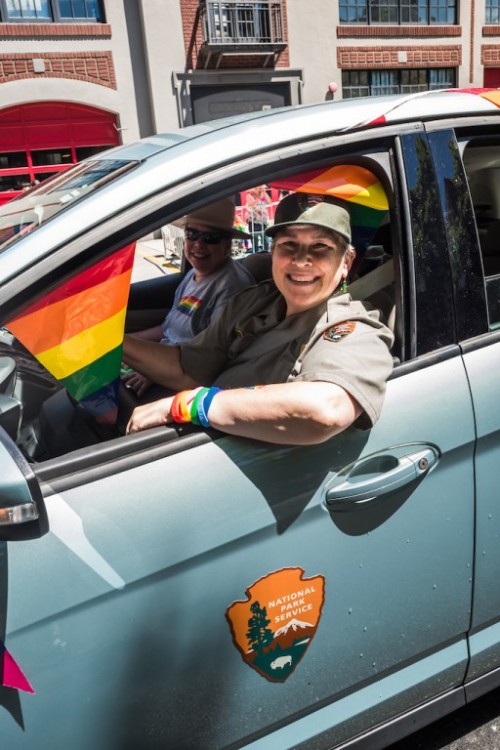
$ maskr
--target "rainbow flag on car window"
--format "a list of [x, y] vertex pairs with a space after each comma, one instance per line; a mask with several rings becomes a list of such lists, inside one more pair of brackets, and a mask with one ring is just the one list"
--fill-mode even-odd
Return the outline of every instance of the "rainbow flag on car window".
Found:
[[115, 424], [118, 410], [118, 393], [126, 310], [135, 248], [135, 242], [93, 266], [60, 286], [27, 309], [23, 313], [6, 324], [7, 328], [66, 389], [78, 401], [102, 424]]
[[389, 208], [386, 192], [379, 180], [369, 169], [356, 165], [342, 164], [326, 169], [320, 169], [300, 174], [271, 183], [272, 187], [290, 191], [329, 195], [349, 204], [349, 209], [353, 233], [353, 244], [360, 252], [369, 243], [387, 215]]

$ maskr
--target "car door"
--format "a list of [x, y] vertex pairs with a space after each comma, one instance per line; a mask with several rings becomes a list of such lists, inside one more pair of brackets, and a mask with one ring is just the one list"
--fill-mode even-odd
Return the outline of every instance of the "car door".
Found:
[[476, 538], [474, 564], [474, 591], [470, 637], [470, 664], [467, 676], [467, 692], [470, 700], [499, 685], [500, 645], [499, 617], [500, 603], [497, 584], [500, 561], [498, 546], [499, 522], [498, 513], [497, 468], [499, 457], [498, 437], [500, 428], [500, 412], [498, 404], [498, 370], [500, 366], [499, 310], [500, 290], [498, 270], [499, 247], [497, 230], [499, 217], [498, 202], [499, 195], [498, 172], [500, 161], [500, 143], [498, 127], [491, 127], [481, 122], [474, 127], [465, 128], [459, 131], [455, 151], [460, 152], [461, 160], [455, 160], [465, 172], [461, 179], [468, 182], [474, 210], [469, 199], [466, 205], [467, 222], [470, 227], [468, 246], [470, 254], [462, 258], [455, 271], [457, 295], [463, 296], [457, 280], [463, 278], [464, 264], [478, 280], [472, 295], [476, 298], [477, 319], [472, 321], [464, 306], [460, 306], [458, 321], [461, 326], [461, 345], [472, 396], [477, 433], [477, 448], [475, 456], [476, 491], [476, 513], [475, 520]]
[[[466, 670], [472, 584], [474, 500], [473, 467], [474, 417], [464, 363], [455, 340], [452, 285], [444, 225], [428, 140], [422, 128], [413, 128], [403, 136], [389, 138], [395, 232], [401, 239], [396, 285], [401, 360], [391, 378], [382, 417], [368, 433], [353, 429], [319, 446], [281, 447], [194, 429], [159, 428], [68, 453], [32, 466], [48, 519], [49, 532], [34, 540], [1, 542], [5, 644], [36, 694], [4, 685], [1, 690], [0, 732], [8, 748], [188, 748], [291, 748], [335, 746], [399, 716], [402, 733], [405, 713], [443, 694], [456, 706]], [[218, 190], [229, 172], [219, 174]]]

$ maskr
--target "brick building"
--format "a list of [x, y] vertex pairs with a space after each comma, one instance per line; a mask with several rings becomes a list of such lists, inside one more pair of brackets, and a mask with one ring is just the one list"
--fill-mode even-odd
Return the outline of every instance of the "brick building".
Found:
[[451, 87], [500, 86], [500, 0], [277, 0], [56, 0], [0, 0], [0, 200], [16, 194], [24, 185], [62, 169], [95, 151], [152, 134], [245, 111], [320, 101], [329, 97], [328, 84], [335, 83], [337, 98]]

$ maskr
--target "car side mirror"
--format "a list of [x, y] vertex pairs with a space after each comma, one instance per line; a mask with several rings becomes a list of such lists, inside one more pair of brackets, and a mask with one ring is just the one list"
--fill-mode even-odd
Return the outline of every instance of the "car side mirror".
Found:
[[2, 469], [0, 480], [0, 540], [7, 541], [14, 541], [38, 538], [48, 532], [48, 520], [40, 486], [36, 477], [30, 465], [14, 442], [5, 430], [0, 426], [0, 465]]

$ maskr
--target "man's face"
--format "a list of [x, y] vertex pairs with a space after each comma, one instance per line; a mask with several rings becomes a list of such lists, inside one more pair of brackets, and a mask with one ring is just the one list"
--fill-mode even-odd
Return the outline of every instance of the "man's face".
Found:
[[329, 298], [348, 273], [352, 260], [348, 255], [342, 253], [333, 236], [327, 230], [309, 225], [291, 225], [278, 232], [272, 248], [273, 264], [273, 277], [276, 285], [285, 298], [287, 305], [287, 316], [314, 307]]
[[227, 260], [231, 251], [231, 237], [225, 232], [206, 225], [190, 221], [185, 230], [184, 254], [186, 258], [195, 270], [195, 275], [197, 280], [208, 277], [220, 268]]

